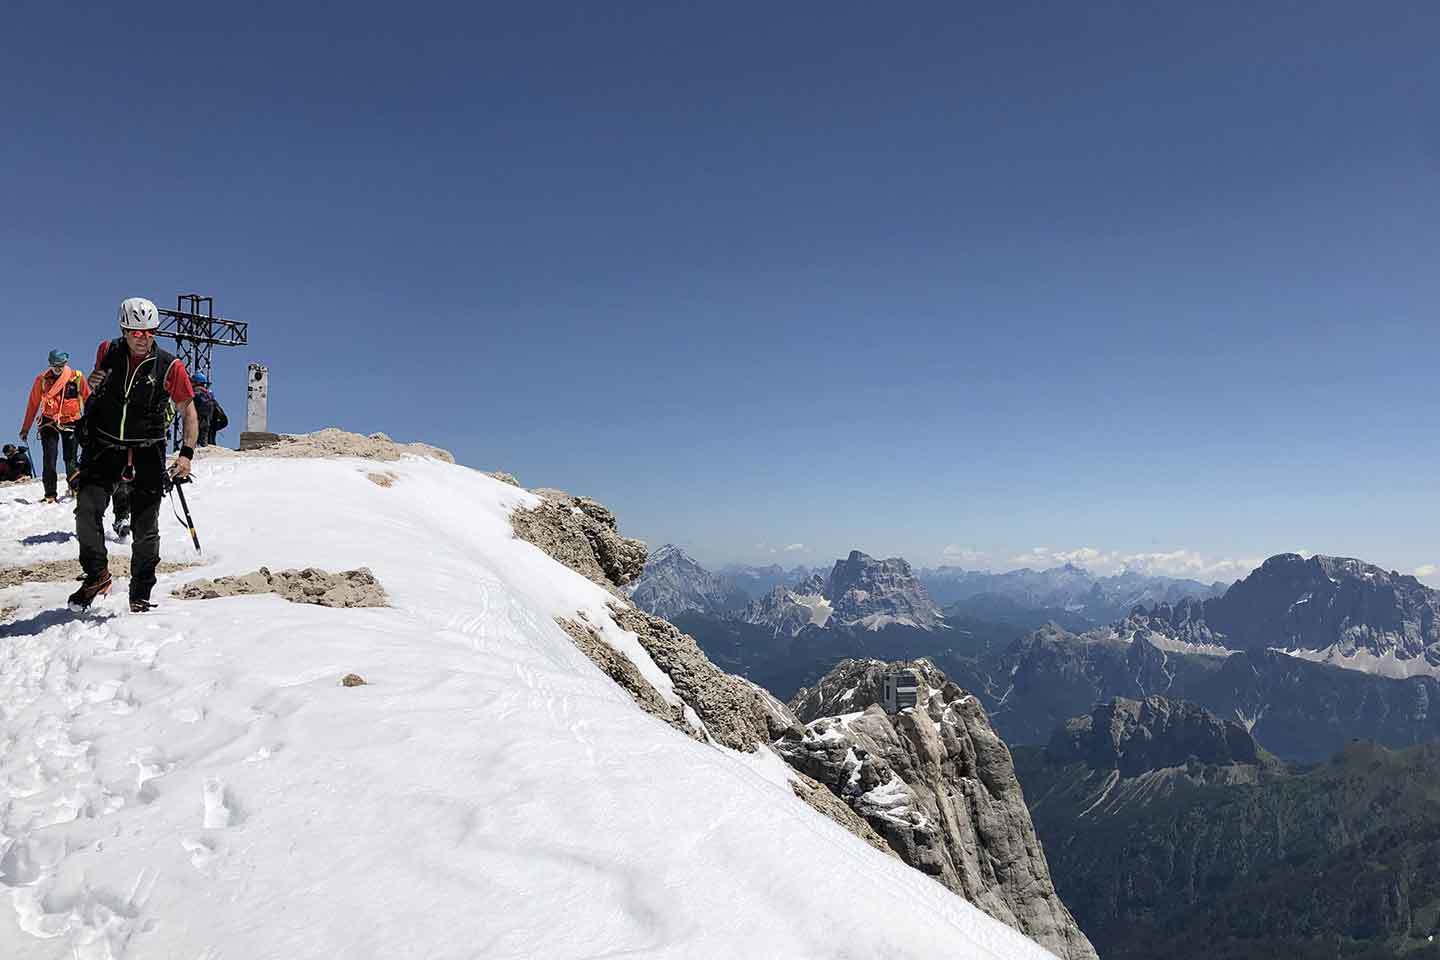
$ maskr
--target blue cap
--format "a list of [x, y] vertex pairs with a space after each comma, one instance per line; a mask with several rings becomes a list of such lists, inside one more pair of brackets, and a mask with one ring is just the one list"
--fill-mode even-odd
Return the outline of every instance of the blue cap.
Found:
[[51, 350], [49, 353], [49, 363], [53, 366], [62, 366], [68, 363], [69, 357], [68, 352], [57, 350]]
[[209, 379], [207, 375], [203, 372], [197, 372], [191, 377], [193, 384], [208, 385]]

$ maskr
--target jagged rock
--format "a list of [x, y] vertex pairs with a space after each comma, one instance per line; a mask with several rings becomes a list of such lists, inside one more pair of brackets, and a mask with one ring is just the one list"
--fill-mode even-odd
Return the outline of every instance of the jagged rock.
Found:
[[520, 483], [514, 475], [503, 471], [491, 471], [486, 474], [493, 478], [509, 485], [519, 487]]
[[344, 676], [341, 681], [342, 685], [346, 687], [354, 687], [363, 685], [367, 685], [367, 681], [357, 674], [351, 673]]
[[213, 599], [232, 596], [274, 593], [291, 602], [345, 608], [388, 606], [388, 601], [383, 589], [367, 567], [334, 574], [315, 568], [274, 572], [265, 567], [248, 574], [195, 581], [173, 589], [172, 596], [184, 599]]
[[742, 618], [744, 622], [771, 627], [777, 636], [794, 637], [807, 627], [824, 628], [829, 625], [834, 610], [825, 596], [825, 579], [813, 573], [794, 585], [778, 585], [768, 593], [748, 604]]
[[1267, 559], [1262, 566], [1231, 587], [1223, 596], [1205, 601], [1199, 614], [1215, 633], [1226, 635], [1229, 646], [1258, 654], [1274, 647], [1309, 653], [1329, 661], [1391, 675], [1440, 674], [1440, 591], [1422, 585], [1417, 579], [1350, 558], [1281, 554]]
[[682, 549], [672, 544], [666, 544], [648, 556], [642, 576], [629, 586], [627, 592], [633, 603], [650, 613], [670, 620], [687, 611], [721, 615], [743, 602], [743, 596], [722, 576], [706, 570]]
[[[1056, 893], [1006, 746], [994, 731], [977, 699], [953, 684], [927, 660], [896, 662], [845, 660], [838, 665], [814, 688], [800, 691], [790, 706], [808, 724], [802, 737], [786, 736], [775, 747], [797, 769], [829, 787], [883, 836], [901, 858], [1066, 960], [1097, 956]], [[921, 679], [918, 705], [890, 717], [879, 704], [884, 674], [899, 669], [913, 670]]]
[[893, 622], [929, 630], [941, 628], [944, 623], [938, 608], [931, 600], [925, 588], [915, 576], [908, 562], [900, 558], [877, 560], [855, 549], [845, 560], [837, 561], [829, 577], [825, 594], [835, 609], [835, 618], [839, 623], [849, 625], [860, 624], [872, 630]]
[[1074, 718], [1054, 734], [1045, 752], [1048, 760], [1055, 763], [1085, 762], [1092, 770], [1118, 770], [1122, 777], [1134, 777], [1149, 771], [1186, 765], [1195, 760], [1203, 764], [1253, 764], [1259, 762], [1259, 750], [1251, 734], [1239, 723], [1222, 719], [1196, 704], [1153, 696], [1140, 701], [1117, 697], [1096, 706], [1090, 715]]
[[827, 579], [814, 573], [795, 585], [782, 584], [749, 605], [742, 617], [746, 622], [770, 626], [778, 635], [793, 637], [808, 627], [878, 630], [894, 624], [928, 631], [944, 628], [943, 616], [905, 560], [898, 558], [877, 560], [857, 550], [835, 563]]
[[646, 546], [642, 541], [620, 537], [613, 512], [588, 497], [576, 497], [557, 490], [541, 489], [533, 492], [542, 498], [542, 503], [531, 509], [516, 509], [511, 515], [511, 525], [516, 536], [533, 544], [555, 559], [620, 596], [618, 589], [630, 583], [642, 573], [646, 558]]
[[628, 693], [642, 709], [690, 737], [703, 741], [703, 735], [685, 719], [683, 707], [671, 704], [648, 682], [629, 658], [606, 643], [594, 628], [577, 620], [556, 617], [557, 622], [571, 638], [579, 649], [603, 672]]
[[832, 820], [876, 849], [899, 860], [899, 854], [861, 817], [827, 787], [799, 771], [795, 771], [791, 786], [794, 794], [811, 807]]
[[647, 653], [671, 679], [676, 692], [698, 715], [715, 741], [733, 749], [750, 751], [781, 736], [798, 734], [803, 729], [788, 708], [757, 686], [721, 670], [706, 658], [693, 639], [668, 622], [629, 605], [611, 603], [610, 612], [619, 626], [636, 634]]

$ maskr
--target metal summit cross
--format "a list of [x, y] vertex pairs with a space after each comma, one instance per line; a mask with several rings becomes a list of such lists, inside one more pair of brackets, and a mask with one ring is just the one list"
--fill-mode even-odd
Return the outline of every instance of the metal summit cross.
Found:
[[[174, 310], [159, 308], [161, 324], [155, 332], [157, 337], [166, 337], [176, 340], [177, 354], [191, 375], [203, 372], [208, 379], [211, 374], [211, 351], [214, 346], [244, 346], [248, 344], [248, 323], [214, 316], [213, 298], [196, 294], [177, 295], [177, 306]], [[172, 432], [178, 445], [181, 425], [178, 418]]]

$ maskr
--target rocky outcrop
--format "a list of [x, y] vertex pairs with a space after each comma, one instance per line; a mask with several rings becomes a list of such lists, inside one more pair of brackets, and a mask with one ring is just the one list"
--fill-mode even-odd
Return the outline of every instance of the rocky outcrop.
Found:
[[828, 788], [814, 779], [796, 771], [792, 783], [792, 789], [795, 795], [818, 812], [831, 819], [874, 848], [899, 860], [899, 855], [868, 823]]
[[[1203, 618], [1212, 630], [1229, 638], [1230, 645], [1256, 654], [1272, 648], [1320, 653], [1333, 662], [1379, 673], [1404, 669], [1409, 674], [1440, 674], [1440, 591], [1422, 585], [1417, 579], [1350, 558], [1282, 554], [1273, 557], [1222, 596], [1203, 603]], [[1393, 667], [1374, 661], [1395, 660]]]
[[794, 637], [810, 626], [826, 629], [847, 628], [875, 631], [892, 625], [928, 631], [944, 628], [944, 618], [905, 560], [897, 557], [879, 561], [857, 550], [835, 564], [827, 578], [814, 573], [795, 585], [778, 585], [768, 594], [751, 603], [742, 617], [747, 623], [769, 625], [777, 635]]
[[272, 572], [265, 566], [249, 574], [194, 581], [174, 589], [171, 595], [184, 599], [214, 599], [225, 597], [274, 593], [291, 602], [343, 608], [388, 606], [388, 601], [384, 591], [369, 569], [363, 568], [332, 574], [316, 568]]
[[645, 566], [647, 549], [642, 541], [619, 536], [614, 514], [601, 504], [587, 497], [577, 497], [557, 490], [541, 489], [533, 492], [542, 498], [541, 504], [529, 509], [518, 509], [511, 513], [511, 525], [516, 536], [538, 547], [553, 558], [620, 596], [619, 590], [639, 577]]
[[725, 577], [706, 570], [682, 549], [672, 544], [666, 544], [648, 556], [642, 575], [626, 589], [631, 599], [640, 609], [669, 620], [688, 610], [706, 614], [722, 615], [743, 603], [743, 598]]
[[1122, 778], [1134, 777], [1150, 771], [1198, 762], [1202, 764], [1253, 764], [1259, 762], [1259, 750], [1253, 737], [1240, 723], [1222, 719], [1195, 704], [1153, 696], [1140, 701], [1117, 697], [1096, 706], [1089, 715], [1074, 718], [1053, 736], [1046, 750], [1047, 760], [1061, 764], [1083, 761], [1091, 770], [1118, 771]]
[[636, 634], [642, 646], [659, 667], [670, 677], [677, 695], [694, 710], [715, 742], [733, 749], [751, 751], [782, 736], [797, 734], [803, 729], [787, 707], [755, 685], [721, 670], [708, 660], [690, 636], [683, 633], [667, 621], [631, 606], [610, 604], [611, 615], [619, 626]]
[[[845, 660], [815, 686], [800, 692], [790, 706], [807, 726], [802, 736], [788, 735], [775, 746], [795, 768], [829, 787], [880, 834], [901, 858], [1063, 958], [1094, 958], [1095, 952], [1055, 892], [1043, 852], [1035, 834], [1008, 748], [991, 726], [978, 700], [952, 683], [927, 660], [900, 662]], [[900, 669], [912, 670], [921, 680], [918, 705], [890, 716], [880, 706], [884, 674]]]
[[594, 628], [578, 619], [557, 618], [556, 622], [569, 635], [576, 645], [597, 667], [630, 695], [641, 709], [690, 737], [704, 741], [701, 732], [686, 721], [683, 706], [670, 703], [644, 677], [630, 658], [605, 642]]
[[915, 576], [908, 562], [900, 558], [877, 560], [855, 549], [846, 559], [836, 562], [828, 580], [825, 595], [835, 609], [835, 619], [839, 624], [860, 625], [872, 630], [894, 623], [930, 630], [938, 629], [944, 625], [939, 609], [931, 600], [925, 588]]
[[197, 456], [205, 459], [244, 456], [295, 458], [327, 458], [350, 457], [384, 461], [396, 461], [408, 456], [418, 456], [454, 463], [454, 457], [449, 451], [423, 443], [398, 443], [382, 432], [362, 435], [331, 427], [308, 434], [293, 435], [260, 433], [249, 435], [237, 450], [212, 445], [198, 448]]

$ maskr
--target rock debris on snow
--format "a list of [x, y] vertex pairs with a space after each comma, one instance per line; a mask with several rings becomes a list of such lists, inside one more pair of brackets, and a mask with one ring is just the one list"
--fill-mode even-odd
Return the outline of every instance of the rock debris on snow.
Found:
[[369, 569], [364, 567], [333, 574], [313, 567], [273, 572], [264, 566], [253, 573], [195, 581], [176, 588], [171, 595], [184, 599], [215, 599], [225, 597], [274, 593], [292, 602], [347, 608], [388, 606], [388, 601], [384, 591]]
[[[54, 583], [80, 580], [84, 575], [78, 560], [60, 560], [56, 561], [43, 561], [26, 565], [0, 568], [0, 588], [30, 583]], [[121, 578], [128, 577], [130, 572], [130, 557], [111, 553], [107, 564], [112, 577]], [[157, 575], [181, 571], [196, 565], [192, 563], [161, 561], [157, 567]]]
[[276, 443], [245, 451], [211, 445], [197, 448], [197, 456], [202, 459], [255, 458], [332, 458], [349, 457], [385, 461], [397, 461], [410, 456], [429, 458], [454, 463], [454, 457], [449, 451], [424, 443], [398, 443], [381, 432], [366, 436], [331, 427], [308, 434], [290, 435], [282, 433]]

